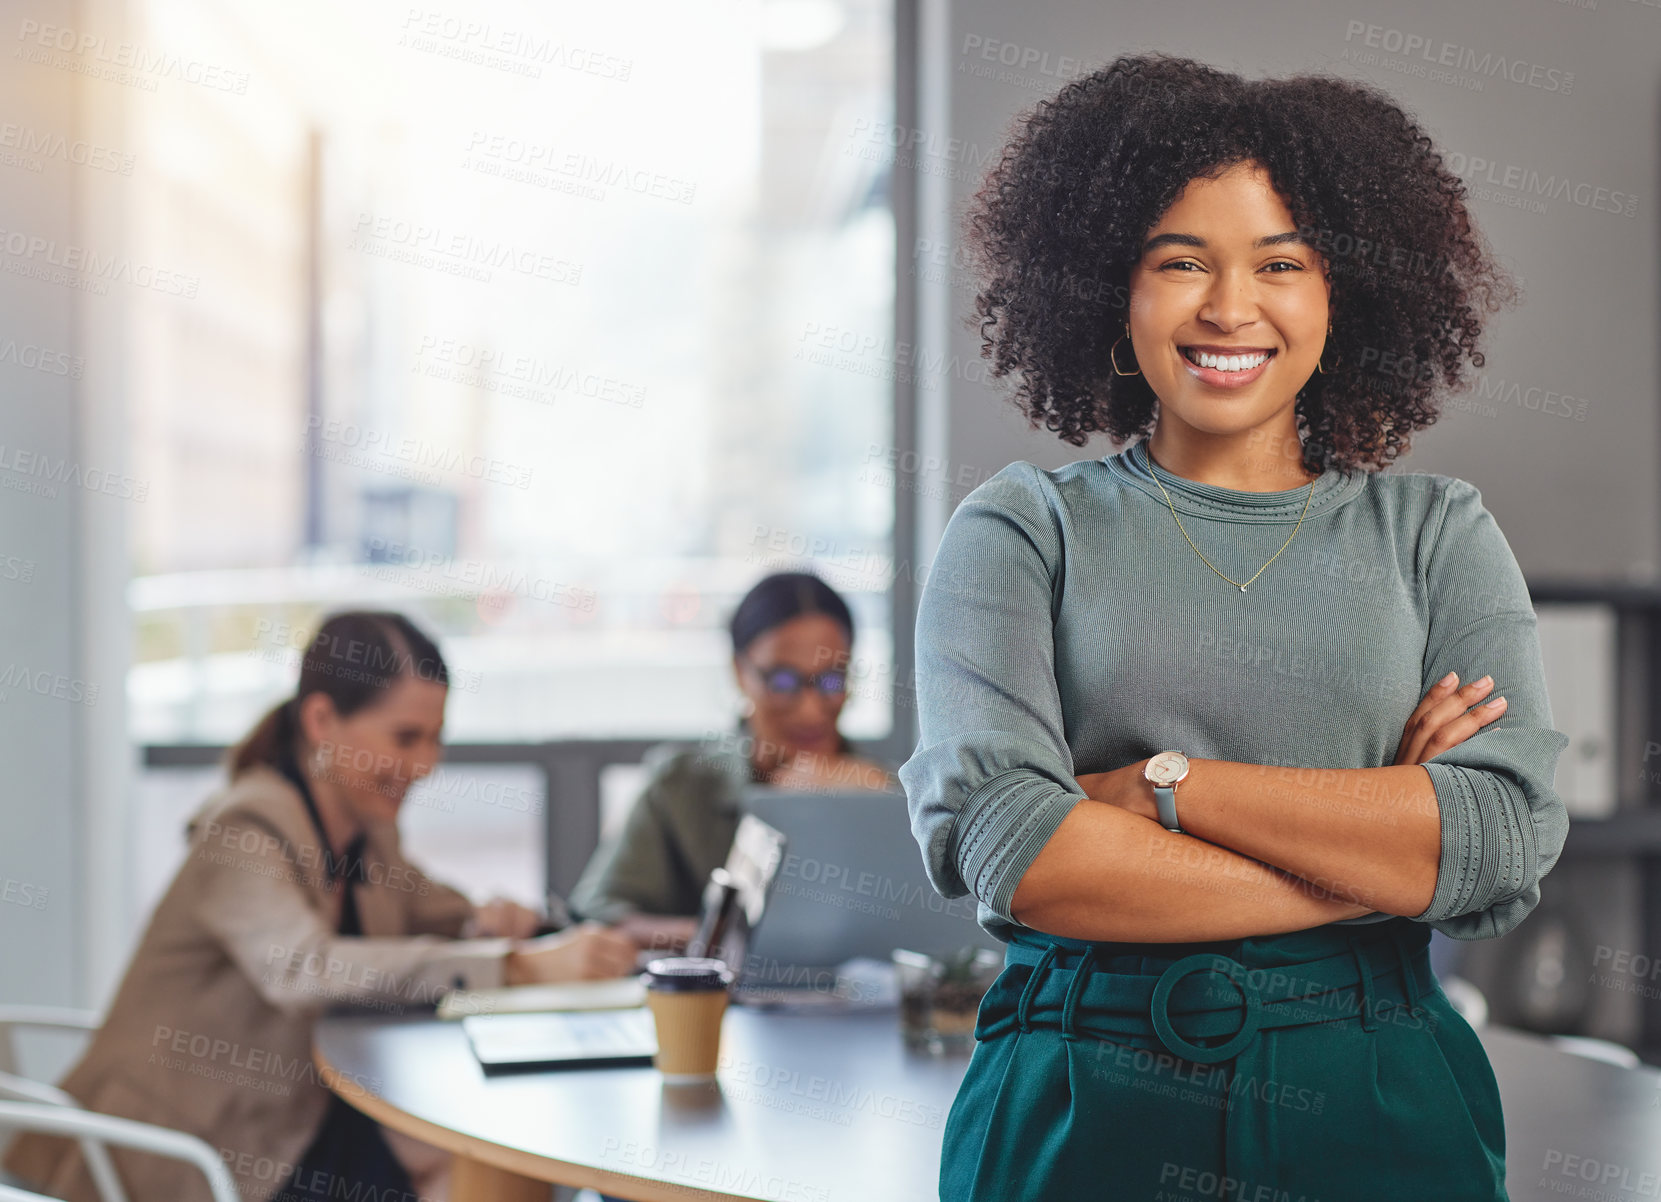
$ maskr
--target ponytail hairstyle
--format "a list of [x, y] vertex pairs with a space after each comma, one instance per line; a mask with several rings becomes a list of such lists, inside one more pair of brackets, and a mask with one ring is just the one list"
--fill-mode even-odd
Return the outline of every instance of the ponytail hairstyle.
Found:
[[[769, 575], [757, 582], [741, 600], [728, 623], [735, 658], [762, 634], [800, 616], [819, 614], [832, 618], [846, 633], [851, 648], [854, 636], [854, 622], [850, 608], [839, 594], [819, 577], [809, 572], [782, 572]], [[842, 752], [849, 755], [853, 749], [848, 740], [838, 733]], [[741, 716], [738, 721], [739, 730], [747, 737], [750, 733], [748, 720]]]
[[298, 715], [301, 700], [316, 691], [327, 695], [342, 718], [372, 705], [401, 678], [409, 675], [448, 686], [448, 669], [435, 643], [403, 615], [392, 611], [344, 611], [327, 617], [303, 654], [299, 679], [294, 695], [271, 709], [227, 755], [228, 776], [233, 780], [254, 767], [277, 767], [295, 755], [300, 733]]

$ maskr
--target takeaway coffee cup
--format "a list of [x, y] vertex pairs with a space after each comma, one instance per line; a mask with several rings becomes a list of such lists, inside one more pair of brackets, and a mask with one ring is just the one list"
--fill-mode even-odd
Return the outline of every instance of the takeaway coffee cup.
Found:
[[713, 1079], [718, 1065], [720, 1030], [734, 974], [722, 961], [710, 957], [672, 957], [650, 961], [642, 978], [646, 988], [646, 1000], [654, 1018], [658, 1047], [654, 1062], [667, 1082], [687, 1082]]

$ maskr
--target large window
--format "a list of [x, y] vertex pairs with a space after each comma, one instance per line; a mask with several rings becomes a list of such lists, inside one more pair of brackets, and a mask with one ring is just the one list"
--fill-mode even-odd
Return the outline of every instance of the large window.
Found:
[[888, 734], [893, 476], [880, 469], [892, 436], [892, 382], [873, 357], [813, 353], [843, 341], [887, 338], [893, 319], [894, 229], [888, 195], [894, 35], [887, 0], [787, 0], [690, 5], [674, 0], [558, 5], [269, 4], [264, 0], [138, 0], [134, 39], [214, 65], [231, 87], [165, 85], [133, 106], [132, 254], [195, 282], [194, 296], [147, 294], [138, 301], [130, 354], [135, 476], [152, 484], [147, 503], [133, 507], [135, 661], [128, 684], [134, 736], [141, 743], [229, 743], [293, 683], [301, 642], [323, 612], [345, 605], [399, 607], [437, 634], [455, 671], [446, 733], [456, 741], [527, 741], [576, 736], [690, 735], [730, 725], [735, 696], [724, 622], [737, 598], [767, 570], [815, 565], [855, 608], [858, 676], [843, 728], [856, 739]]

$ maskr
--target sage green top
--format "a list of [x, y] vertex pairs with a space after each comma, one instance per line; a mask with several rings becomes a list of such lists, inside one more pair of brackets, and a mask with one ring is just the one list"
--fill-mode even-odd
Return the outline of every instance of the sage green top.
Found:
[[[1441, 813], [1441, 857], [1434, 897], [1417, 920], [1458, 939], [1494, 938], [1514, 928], [1535, 907], [1569, 830], [1566, 809], [1553, 787], [1556, 762], [1569, 737], [1553, 728], [1531, 598], [1511, 549], [1473, 484], [1443, 474], [1327, 471], [1310, 487], [1260, 494], [1189, 481], [1154, 465], [1139, 441], [1117, 455], [1045, 470], [1025, 461], [1009, 465], [965, 497], [947, 524], [920, 601], [915, 631], [920, 743], [899, 772], [930, 878], [944, 897], [976, 896], [981, 925], [1000, 939], [1019, 929], [1010, 903], [1022, 875], [1083, 793], [1076, 775], [1107, 771], [1172, 748], [1194, 757], [1303, 768], [1351, 769], [1392, 765], [1407, 718], [1430, 687], [1452, 669], [1467, 683], [1489, 673], [1509, 705], [1501, 718], [1425, 763]], [[1345, 803], [1378, 809], [1388, 803], [1358, 796]], [[1267, 565], [1244, 593], [1219, 574], [1244, 582]], [[1378, 912], [1345, 922], [1383, 921]]]

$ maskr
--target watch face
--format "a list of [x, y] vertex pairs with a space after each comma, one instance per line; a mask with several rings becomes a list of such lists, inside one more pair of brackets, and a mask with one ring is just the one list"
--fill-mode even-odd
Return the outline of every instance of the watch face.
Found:
[[1183, 753], [1175, 751], [1163, 751], [1151, 758], [1144, 772], [1147, 779], [1160, 786], [1169, 786], [1182, 780], [1187, 774], [1189, 767], [1188, 759]]

